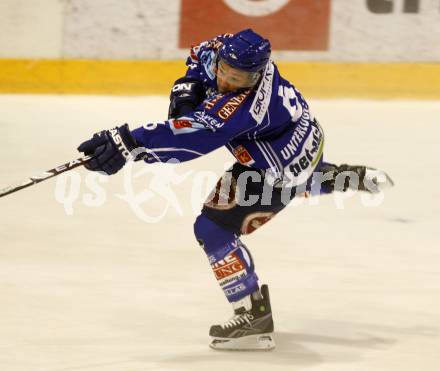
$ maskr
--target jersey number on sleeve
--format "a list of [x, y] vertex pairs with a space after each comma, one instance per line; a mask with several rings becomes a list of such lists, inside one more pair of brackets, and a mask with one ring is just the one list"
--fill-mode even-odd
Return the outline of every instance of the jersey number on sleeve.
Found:
[[290, 86], [284, 86], [280, 85], [279, 88], [278, 94], [283, 100], [283, 104], [292, 117], [292, 121], [297, 121], [301, 117], [302, 113], [302, 105], [298, 103], [298, 99], [295, 92], [294, 88]]

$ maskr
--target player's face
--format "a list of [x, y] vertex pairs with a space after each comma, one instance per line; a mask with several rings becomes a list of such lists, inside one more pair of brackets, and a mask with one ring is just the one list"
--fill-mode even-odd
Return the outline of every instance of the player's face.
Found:
[[242, 89], [249, 88], [253, 87], [258, 80], [259, 74], [240, 70], [233, 67], [229, 65], [222, 60], [220, 60], [216, 69], [218, 92], [223, 93], [234, 92]]

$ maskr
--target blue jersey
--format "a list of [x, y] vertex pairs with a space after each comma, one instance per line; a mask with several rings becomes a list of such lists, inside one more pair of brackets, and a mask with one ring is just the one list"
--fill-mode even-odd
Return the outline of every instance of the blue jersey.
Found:
[[281, 77], [276, 64], [270, 61], [263, 72], [260, 81], [255, 88], [224, 94], [218, 92], [214, 69], [217, 52], [229, 34], [225, 34], [192, 48], [190, 56], [187, 61], [188, 69], [186, 75], [202, 82], [207, 93], [207, 98], [192, 112], [185, 116], [161, 122], [150, 123], [132, 131], [134, 138], [152, 154], [144, 161], [151, 162], [166, 162], [171, 159], [182, 161], [190, 160], [208, 153], [224, 145], [240, 163], [250, 167], [266, 170], [266, 174], [274, 183], [282, 180], [291, 184], [303, 183], [312, 173], [321, 158], [324, 142], [323, 131], [310, 112], [308, 104], [297, 89], [289, 82]]

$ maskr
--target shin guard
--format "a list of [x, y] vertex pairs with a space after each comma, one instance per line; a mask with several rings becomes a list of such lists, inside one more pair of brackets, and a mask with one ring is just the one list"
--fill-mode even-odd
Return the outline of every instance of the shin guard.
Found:
[[252, 293], [258, 290], [258, 280], [250, 252], [237, 236], [232, 232], [225, 230], [202, 214], [197, 219], [195, 225], [195, 235], [208, 257], [209, 262], [216, 278], [220, 286], [229, 302], [235, 302]]

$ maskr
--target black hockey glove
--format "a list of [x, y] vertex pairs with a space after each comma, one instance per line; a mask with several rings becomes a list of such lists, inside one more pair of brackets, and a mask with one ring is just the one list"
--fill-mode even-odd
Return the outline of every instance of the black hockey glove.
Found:
[[175, 81], [171, 91], [168, 118], [176, 118], [192, 112], [206, 97], [206, 93], [202, 82], [188, 77], [184, 77]]
[[109, 130], [105, 130], [94, 134], [92, 138], [84, 142], [78, 147], [78, 151], [82, 152], [86, 155], [92, 156], [92, 159], [85, 164], [86, 168], [92, 171], [102, 171], [109, 175], [115, 174], [117, 172], [124, 166], [127, 160], [131, 159], [131, 151], [139, 146], [131, 134], [127, 124]]

